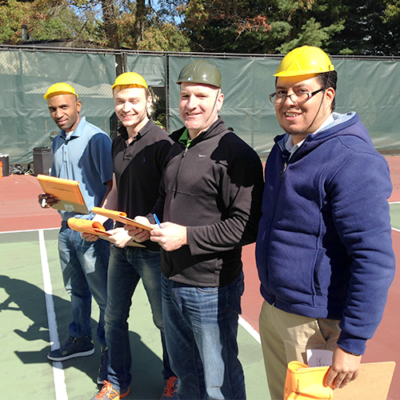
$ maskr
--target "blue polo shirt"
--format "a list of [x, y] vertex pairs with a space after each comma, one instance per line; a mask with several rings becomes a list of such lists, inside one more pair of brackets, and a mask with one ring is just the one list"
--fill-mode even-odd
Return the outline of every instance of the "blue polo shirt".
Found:
[[[96, 206], [100, 206], [107, 189], [106, 182], [112, 180], [113, 172], [113, 164], [111, 150], [111, 139], [106, 133], [97, 127], [87, 122], [85, 117], [82, 117], [78, 125], [68, 139], [63, 129], [53, 142], [53, 160], [51, 172], [51, 176], [67, 179], [79, 181], [82, 194], [89, 210]], [[75, 212], [59, 211], [63, 220], [73, 217], [88, 219], [92, 217], [88, 215], [76, 214]]]

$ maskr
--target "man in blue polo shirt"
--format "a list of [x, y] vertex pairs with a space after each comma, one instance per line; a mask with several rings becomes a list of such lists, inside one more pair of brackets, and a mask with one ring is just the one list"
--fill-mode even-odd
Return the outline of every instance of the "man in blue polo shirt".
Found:
[[[70, 229], [67, 224], [67, 220], [72, 217], [86, 219], [92, 219], [92, 214], [85, 215], [70, 211], [59, 211], [62, 218], [58, 247], [65, 288], [71, 297], [72, 321], [69, 327], [69, 339], [58, 349], [54, 349], [47, 355], [51, 361], [63, 361], [72, 358], [94, 354], [90, 320], [92, 294], [100, 308], [100, 317], [97, 330], [97, 339], [102, 348], [102, 362], [100, 366], [100, 373], [107, 369], [107, 354], [105, 342], [104, 322], [107, 288], [107, 270], [109, 255], [109, 245], [107, 241], [88, 242], [80, 237], [80, 233]], [[44, 97], [47, 101], [51, 117], [61, 130], [60, 134], [53, 141], [53, 159], [51, 176], [78, 181], [88, 209], [101, 205], [103, 199], [111, 188], [113, 170], [111, 152], [111, 140], [107, 134], [95, 126], [87, 122], [85, 117], [80, 117], [81, 103], [73, 87], [65, 83], [56, 83], [50, 87]], [[48, 194], [41, 194], [38, 201], [44, 209], [57, 203], [58, 199]]]

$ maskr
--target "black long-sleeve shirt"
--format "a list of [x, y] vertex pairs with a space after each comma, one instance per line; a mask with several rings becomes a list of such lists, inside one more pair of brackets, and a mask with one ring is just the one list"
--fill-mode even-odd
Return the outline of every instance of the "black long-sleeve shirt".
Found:
[[175, 281], [200, 287], [216, 287], [230, 283], [239, 276], [242, 270], [241, 252], [243, 245], [254, 242], [256, 238], [257, 226], [261, 213], [261, 201], [263, 186], [263, 175], [261, 162], [255, 151], [236, 135], [227, 129], [220, 117], [207, 131], [203, 132], [187, 146], [178, 141], [185, 129], [178, 130], [171, 135], [174, 142], [169, 154], [160, 188], [160, 198], [152, 211], [164, 220], [187, 226], [188, 244], [175, 251], [169, 252], [162, 250], [162, 271], [165, 276]]
[[[160, 128], [150, 119], [148, 123], [142, 128], [132, 142], [128, 145], [125, 143], [128, 138], [126, 128], [122, 127], [120, 130], [121, 135], [114, 139], [112, 146], [112, 153], [118, 193], [118, 210], [127, 213], [128, 218], [133, 218], [139, 215], [144, 215], [148, 214], [156, 202], [159, 194], [159, 186], [165, 164], [166, 158], [171, 147], [172, 141], [165, 131]], [[158, 244], [149, 240], [143, 243], [149, 250], [159, 250], [160, 248]], [[117, 222], [117, 226], [123, 226], [123, 224]]]

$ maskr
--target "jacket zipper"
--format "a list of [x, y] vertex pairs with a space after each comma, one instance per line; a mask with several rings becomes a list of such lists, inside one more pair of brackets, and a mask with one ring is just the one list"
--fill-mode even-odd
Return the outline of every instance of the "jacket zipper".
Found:
[[[269, 238], [271, 231], [273, 224], [274, 226], [275, 217], [275, 213], [277, 206], [280, 193], [282, 184], [282, 180], [281, 179], [279, 182], [278, 192], [276, 198], [277, 199], [274, 206], [273, 218], [272, 218], [268, 231], [268, 235], [267, 237]], [[286, 172], [288, 164], [288, 161], [285, 161], [283, 167], [283, 169], [280, 175], [280, 178], [282, 179], [284, 176]], [[269, 283], [269, 280], [267, 275], [267, 283]], [[268, 249], [265, 250], [268, 251]]]
[[177, 192], [178, 191], [178, 187], [179, 177], [182, 167], [184, 159], [188, 151], [188, 147], [185, 147], [185, 149], [183, 153], [182, 152], [181, 160], [178, 171], [176, 175], [175, 183], [176, 181], [175, 188], [174, 197], [172, 200], [173, 202]]
[[285, 174], [288, 164], [288, 162], [285, 162], [283, 168], [282, 172], [281, 173], [281, 178], [283, 178]]

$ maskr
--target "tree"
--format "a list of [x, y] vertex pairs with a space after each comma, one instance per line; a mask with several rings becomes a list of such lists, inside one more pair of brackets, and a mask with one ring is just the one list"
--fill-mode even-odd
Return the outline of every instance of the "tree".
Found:
[[229, 2], [221, 0], [165, 0], [169, 5], [173, 3], [183, 19], [181, 26], [190, 37], [192, 50], [201, 51], [247, 53], [285, 53], [300, 45], [316, 45], [333, 54], [399, 55], [400, 38], [400, 0], [385, 0], [381, 2], [374, 0], [233, 0]]
[[324, 0], [235, 0], [228, 2], [221, 0], [192, 0], [188, 2], [182, 2], [176, 5], [177, 10], [184, 16], [183, 28], [189, 32], [193, 50], [229, 52], [269, 53], [285, 52], [301, 44], [307, 44], [326, 47], [336, 33], [343, 29], [338, 4], [342, 1]]
[[115, 14], [115, 8], [114, 10], [115, 5], [113, 0], [101, 0], [101, 5], [103, 17], [103, 23], [106, 42], [107, 46], [116, 49], [120, 48], [120, 42], [118, 34], [118, 30], [117, 21]]
[[71, 46], [87, 47], [122, 48], [145, 50], [226, 52], [233, 53], [285, 53], [300, 45], [312, 45], [320, 47], [332, 54], [400, 55], [400, 0], [227, 0], [159, 0], [155, 3], [150, 0], [31, 0], [24, 1], [9, 0], [0, 0], [0, 43], [18, 44], [23, 42], [22, 27], [26, 25], [29, 38], [33, 40], [67, 39]]
[[[40, 0], [22, 1], [10, 0], [6, 2], [0, 2], [0, 24], [2, 28], [0, 31], [0, 42], [8, 44], [20, 44], [28, 40], [48, 40], [66, 39], [78, 45], [98, 40], [98, 32], [95, 14], [88, 9], [79, 15], [71, 8], [69, 3], [63, 0]], [[26, 32], [26, 39], [23, 35], [24, 28]]]
[[345, 20], [345, 27], [341, 33], [335, 36], [335, 41], [330, 47], [330, 51], [334, 54], [353, 54], [368, 55], [387, 56], [400, 54], [400, 33], [398, 0], [385, 1], [365, 0], [355, 0], [346, 2], [346, 7], [343, 11], [343, 16]]
[[136, 2], [127, 1], [121, 10], [117, 21], [119, 34], [121, 41], [121, 46], [125, 48], [141, 50], [160, 51], [190, 51], [188, 36], [178, 28], [175, 23], [171, 22], [170, 15], [165, 9], [161, 9], [161, 11], [157, 11], [151, 7], [150, 2], [146, 5], [145, 0], [140, 0]]
[[386, 0], [382, 3], [384, 3], [386, 7], [382, 19], [384, 23], [398, 22], [400, 18], [400, 0]]
[[0, 32], [0, 42], [10, 44], [20, 44], [24, 42], [22, 35], [22, 27], [26, 27], [29, 40], [55, 40], [60, 39], [67, 40], [70, 46], [81, 47], [99, 47], [119, 49], [121, 47], [132, 49], [151, 50], [189, 51], [188, 40], [185, 34], [180, 31], [177, 26], [166, 19], [164, 14], [155, 12], [150, 3], [146, 4], [145, 0], [132, 1], [128, 0], [99, 0], [95, 1], [83, 0], [38, 0], [22, 1], [10, 0], [8, 1], [0, 1], [0, 23], [2, 28]]

